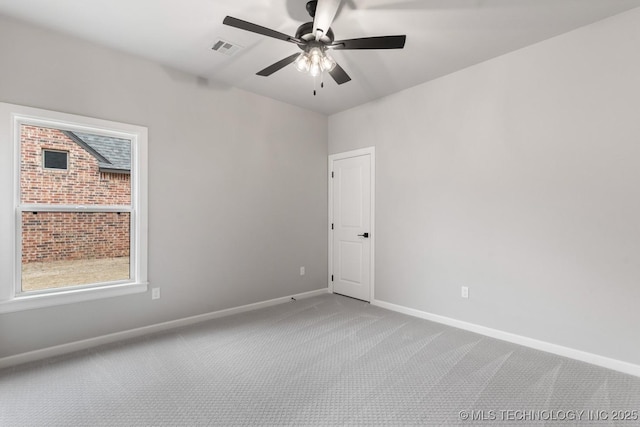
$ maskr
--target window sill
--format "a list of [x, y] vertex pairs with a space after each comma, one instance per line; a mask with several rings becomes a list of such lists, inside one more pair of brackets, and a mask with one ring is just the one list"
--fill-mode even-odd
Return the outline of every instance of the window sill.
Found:
[[72, 289], [65, 291], [59, 291], [55, 293], [19, 296], [7, 301], [0, 302], [0, 314], [55, 306], [79, 302], [126, 295], [146, 292], [148, 289], [148, 283], [132, 283], [118, 284], [94, 288]]

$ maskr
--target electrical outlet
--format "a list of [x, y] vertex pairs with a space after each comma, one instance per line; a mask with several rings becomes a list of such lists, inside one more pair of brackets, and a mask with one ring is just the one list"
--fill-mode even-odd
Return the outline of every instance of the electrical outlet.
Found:
[[160, 299], [160, 288], [152, 288], [152, 300]]
[[306, 267], [302, 266], [300, 268], [300, 276], [304, 276], [305, 274], [305, 268]]
[[469, 288], [465, 286], [464, 285], [461, 289], [461, 297], [464, 298], [469, 298]]

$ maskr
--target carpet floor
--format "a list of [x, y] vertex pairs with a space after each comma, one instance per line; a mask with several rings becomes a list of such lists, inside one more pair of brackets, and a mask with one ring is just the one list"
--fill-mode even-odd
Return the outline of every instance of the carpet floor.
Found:
[[318, 425], [601, 425], [640, 425], [640, 378], [601, 368], [375, 307], [363, 302], [335, 295], [324, 295], [218, 319], [167, 332], [112, 344], [0, 371], [0, 426], [95, 426]]

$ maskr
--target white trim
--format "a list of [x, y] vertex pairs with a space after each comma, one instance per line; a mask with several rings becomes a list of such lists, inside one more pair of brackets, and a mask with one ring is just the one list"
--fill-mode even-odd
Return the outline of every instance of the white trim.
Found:
[[333, 216], [333, 160], [332, 155], [329, 155], [328, 160], [328, 231], [327, 235], [328, 239], [328, 275], [327, 279], [328, 283], [328, 292], [333, 294], [334, 290], [332, 277], [333, 273], [333, 229], [332, 231]]
[[138, 134], [141, 127], [136, 125], [117, 122], [78, 115], [6, 103], [0, 103], [11, 115], [12, 124], [15, 126], [14, 131], [18, 132], [20, 125], [25, 124], [67, 131], [87, 133], [131, 140], [132, 135]]
[[423, 311], [379, 300], [372, 300], [371, 304], [379, 307], [442, 324], [469, 331], [493, 338], [505, 341], [565, 357], [635, 376], [640, 377], [640, 365], [635, 364], [555, 344], [495, 329]]
[[186, 326], [218, 318], [281, 304], [289, 301], [293, 298], [298, 299], [308, 298], [329, 293], [326, 288], [287, 296], [241, 306], [175, 320], [114, 333], [77, 341], [6, 357], [0, 359], [0, 369], [61, 355], [123, 340]]
[[14, 298], [4, 301], [0, 301], [0, 314], [17, 312], [27, 310], [37, 309], [94, 300], [128, 295], [132, 294], [143, 293], [148, 290], [149, 282], [136, 282], [129, 279], [115, 281], [94, 283], [83, 285], [78, 285], [56, 288], [51, 288], [33, 291], [26, 291], [16, 290]]
[[43, 291], [39, 293], [33, 292], [23, 292], [11, 299], [4, 301], [0, 301], [0, 314], [61, 305], [93, 300], [146, 292], [148, 289], [148, 283], [137, 283], [128, 281], [124, 283], [110, 283], [105, 285], [97, 284], [92, 284], [85, 287], [71, 287]]
[[375, 241], [377, 234], [375, 228], [375, 179], [376, 173], [375, 166], [376, 162], [375, 153], [375, 146], [334, 154], [328, 156], [328, 222], [329, 226], [328, 239], [328, 285], [329, 293], [333, 293], [334, 289], [331, 279], [333, 272], [333, 234], [330, 226], [333, 221], [333, 188], [332, 177], [334, 162], [338, 160], [368, 155], [370, 156], [370, 190], [371, 194], [370, 229], [370, 248], [371, 252], [370, 269], [370, 301], [374, 301], [375, 293]]

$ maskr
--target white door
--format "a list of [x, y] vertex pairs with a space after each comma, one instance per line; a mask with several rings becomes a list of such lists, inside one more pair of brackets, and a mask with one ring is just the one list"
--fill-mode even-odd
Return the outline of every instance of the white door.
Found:
[[369, 149], [335, 155], [330, 157], [331, 178], [330, 220], [332, 229], [330, 234], [330, 263], [333, 292], [366, 301], [371, 301], [373, 278], [373, 225], [372, 221], [373, 193], [373, 149]]

